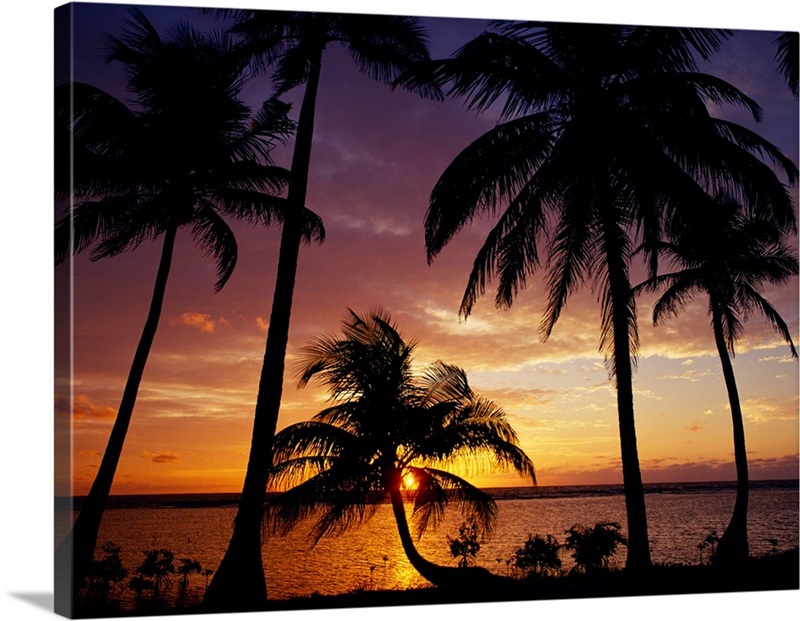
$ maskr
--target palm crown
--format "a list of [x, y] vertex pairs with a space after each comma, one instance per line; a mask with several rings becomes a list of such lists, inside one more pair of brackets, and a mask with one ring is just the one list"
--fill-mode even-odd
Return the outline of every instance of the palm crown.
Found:
[[797, 258], [784, 242], [780, 231], [758, 214], [748, 214], [737, 204], [726, 197], [719, 197], [698, 211], [673, 232], [671, 240], [657, 243], [655, 248], [676, 271], [658, 275], [641, 284], [637, 289], [643, 291], [663, 290], [653, 309], [653, 319], [656, 324], [678, 314], [699, 294], [707, 294], [709, 315], [719, 320], [726, 348], [732, 356], [735, 352], [735, 342], [742, 337], [744, 321], [754, 313], [761, 314], [789, 345], [793, 356], [798, 357], [789, 328], [777, 311], [761, 293], [763, 283], [782, 285], [799, 272]]
[[722, 80], [696, 71], [693, 52], [705, 57], [717, 48], [724, 33], [704, 30], [586, 25], [547, 25], [525, 23], [508, 25], [497, 32], [485, 33], [463, 47], [452, 59], [440, 61], [433, 71], [438, 80], [451, 83], [449, 94], [465, 97], [469, 106], [484, 111], [502, 99], [501, 123], [467, 147], [445, 170], [432, 192], [425, 225], [429, 259], [433, 259], [465, 224], [481, 213], [498, 214], [501, 203], [506, 205], [476, 258], [460, 310], [467, 316], [493, 275], [499, 279], [495, 303], [507, 307], [542, 261], [541, 245], [549, 238], [547, 254], [549, 299], [541, 325], [542, 335], [548, 337], [570, 293], [585, 282], [595, 282], [604, 291], [612, 285], [604, 279], [607, 254], [630, 255], [629, 233], [636, 231], [649, 240], [659, 236], [666, 206], [678, 214], [691, 210], [707, 189], [722, 187], [771, 213], [780, 224], [793, 227], [794, 215], [789, 195], [762, 156], [775, 162], [793, 182], [797, 174], [795, 165], [772, 145], [739, 125], [710, 117], [704, 101], [742, 106], [760, 119], [761, 110], [753, 100]]
[[492, 529], [496, 507], [490, 496], [442, 467], [459, 463], [472, 472], [497, 468], [512, 469], [536, 482], [533, 464], [518, 446], [516, 436], [500, 407], [473, 394], [463, 369], [440, 362], [430, 365], [420, 377], [412, 373], [412, 356], [415, 344], [404, 340], [386, 313], [374, 312], [365, 318], [350, 311], [343, 327], [344, 339], [322, 338], [306, 349], [299, 368], [301, 386], [315, 376], [328, 387], [332, 405], [316, 415], [312, 421], [295, 424], [276, 434], [271, 488], [285, 491], [268, 505], [269, 517], [274, 527], [285, 531], [300, 519], [323, 509], [315, 529], [316, 538], [340, 533], [370, 517], [381, 501], [405, 487], [414, 504], [413, 516], [418, 535], [441, 518], [446, 504], [455, 503], [464, 513], [475, 513], [483, 530]]
[[[239, 97], [245, 64], [226, 36], [199, 33], [186, 26], [177, 26], [163, 39], [141, 12], [135, 9], [127, 32], [119, 38], [108, 37], [109, 60], [124, 63], [129, 91], [135, 96], [131, 107], [95, 87], [80, 83], [63, 84], [57, 91], [57, 140], [65, 149], [73, 138], [74, 167], [70, 174], [57, 176], [58, 194], [85, 201], [74, 204], [56, 226], [56, 261], [93, 246], [92, 259], [113, 256], [174, 229], [189, 225], [196, 242], [217, 262], [217, 290], [229, 279], [236, 262], [237, 248], [233, 234], [223, 216], [239, 218], [268, 225], [285, 217], [285, 200], [277, 195], [288, 180], [288, 172], [271, 164], [271, 149], [294, 129], [285, 115], [287, 106], [271, 99], [253, 116]], [[321, 224], [314, 215], [306, 211], [306, 237], [322, 238]]]

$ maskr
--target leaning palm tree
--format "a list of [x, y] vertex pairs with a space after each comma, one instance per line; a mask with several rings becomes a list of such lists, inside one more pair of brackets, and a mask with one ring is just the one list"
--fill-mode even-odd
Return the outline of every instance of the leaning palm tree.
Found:
[[414, 375], [412, 368], [415, 343], [404, 340], [386, 312], [374, 311], [364, 316], [349, 311], [342, 328], [343, 338], [321, 337], [304, 350], [298, 364], [301, 387], [315, 377], [329, 389], [331, 405], [309, 421], [290, 425], [275, 436], [270, 488], [284, 492], [268, 504], [268, 524], [283, 534], [302, 519], [311, 516], [318, 518], [312, 532], [316, 544], [322, 537], [338, 535], [372, 517], [381, 502], [390, 501], [404, 551], [415, 569], [426, 579], [440, 586], [464, 587], [467, 581], [485, 585], [494, 577], [486, 570], [478, 568], [461, 569], [439, 566], [423, 558], [416, 549], [406, 513], [404, 495], [413, 502], [412, 518], [417, 537], [440, 521], [448, 504], [455, 504], [466, 515], [474, 515], [482, 533], [490, 531], [496, 519], [496, 506], [490, 495], [442, 468], [467, 462], [470, 471], [511, 469], [535, 482], [534, 465], [517, 444], [517, 437], [500, 407], [474, 394], [462, 369], [440, 362], [430, 365], [421, 376]]
[[255, 408], [250, 453], [240, 501], [229, 545], [205, 595], [204, 606], [210, 610], [259, 610], [266, 605], [267, 591], [261, 552], [261, 526], [268, 473], [271, 462], [271, 443], [276, 430], [281, 400], [295, 279], [297, 271], [302, 230], [301, 212], [305, 203], [309, 177], [316, 104], [324, 51], [335, 42], [345, 46], [360, 70], [387, 83], [416, 61], [428, 58], [424, 36], [416, 18], [405, 17], [243, 10], [229, 12], [234, 18], [233, 31], [241, 36], [256, 68], [272, 70], [275, 89], [278, 95], [304, 84], [292, 159], [288, 193], [289, 211], [282, 230], [279, 259], [262, 369]]
[[798, 274], [798, 261], [796, 256], [781, 239], [781, 232], [758, 215], [748, 215], [733, 201], [720, 197], [695, 213], [692, 218], [680, 223], [673, 232], [671, 241], [657, 243], [656, 248], [677, 271], [655, 276], [637, 286], [636, 291], [664, 291], [653, 308], [653, 322], [657, 325], [671, 316], [676, 316], [699, 294], [708, 295], [708, 312], [717, 350], [721, 363], [731, 411], [737, 484], [736, 500], [731, 520], [718, 544], [716, 557], [719, 562], [738, 563], [748, 557], [747, 517], [749, 480], [743, 416], [731, 358], [735, 355], [734, 348], [743, 331], [743, 322], [753, 313], [760, 313], [789, 345], [792, 356], [798, 357], [788, 326], [777, 311], [760, 292], [763, 283], [784, 284], [793, 276]]
[[475, 259], [459, 312], [467, 318], [492, 277], [498, 277], [495, 305], [507, 308], [539, 268], [546, 267], [546, 305], [539, 332], [544, 341], [549, 337], [571, 294], [587, 284], [597, 293], [602, 309], [600, 348], [616, 388], [621, 457], [629, 542], [626, 568], [635, 570], [651, 566], [644, 496], [635, 429], [632, 377], [638, 345], [636, 310], [629, 275], [634, 238], [657, 239], [665, 217], [691, 209], [707, 186], [726, 186], [788, 227], [795, 222], [789, 194], [772, 169], [760, 156], [773, 161], [795, 181], [797, 168], [773, 146], [742, 126], [710, 117], [704, 102], [739, 104], [758, 118], [761, 112], [756, 103], [723, 80], [696, 72], [694, 54], [707, 59], [727, 33], [707, 30], [572, 24], [505, 23], [467, 43], [452, 58], [430, 63], [425, 69], [402, 78], [406, 86], [433, 80], [450, 85], [447, 94], [466, 98], [469, 107], [484, 112], [501, 103], [501, 122], [462, 151], [441, 175], [433, 190], [425, 222], [428, 258], [430, 263], [465, 225], [483, 214], [497, 221]]
[[[56, 95], [57, 150], [67, 158], [56, 177], [57, 193], [70, 204], [55, 226], [55, 264], [88, 249], [93, 260], [116, 256], [147, 241], [162, 238], [162, 249], [149, 310], [127, 379], [116, 417], [97, 475], [68, 538], [58, 551], [74, 564], [75, 588], [79, 590], [94, 553], [100, 523], [124, 444], [145, 367], [156, 334], [178, 231], [188, 227], [195, 241], [214, 259], [217, 269], [216, 290], [223, 288], [237, 261], [237, 244], [225, 217], [242, 218], [267, 225], [285, 218], [285, 200], [276, 196], [286, 182], [287, 172], [272, 165], [269, 151], [293, 129], [282, 105], [271, 101], [253, 116], [239, 97], [246, 66], [224, 36], [203, 34], [181, 25], [162, 38], [142, 12], [134, 9], [121, 38], [108, 37], [108, 60], [124, 64], [128, 89], [135, 99], [130, 107], [106, 92], [85, 83], [69, 83], [58, 87]], [[308, 215], [308, 232], [320, 223]]]

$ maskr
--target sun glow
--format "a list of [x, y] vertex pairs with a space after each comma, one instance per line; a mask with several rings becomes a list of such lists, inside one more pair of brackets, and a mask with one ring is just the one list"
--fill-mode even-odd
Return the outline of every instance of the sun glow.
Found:
[[410, 472], [406, 472], [403, 476], [403, 485], [405, 489], [410, 490], [416, 489], [418, 487], [418, 483], [414, 475]]

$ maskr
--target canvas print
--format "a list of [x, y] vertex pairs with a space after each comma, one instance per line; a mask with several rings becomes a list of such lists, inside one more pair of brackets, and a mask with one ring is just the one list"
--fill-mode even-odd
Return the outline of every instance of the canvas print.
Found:
[[70, 617], [105, 617], [798, 589], [798, 32], [308, 12], [74, 3], [56, 9], [55, 108], [56, 455], [55, 612]]

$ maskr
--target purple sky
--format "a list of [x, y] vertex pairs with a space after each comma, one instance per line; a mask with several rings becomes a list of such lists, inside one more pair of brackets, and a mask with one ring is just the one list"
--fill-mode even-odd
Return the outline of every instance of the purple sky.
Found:
[[[7, 498], [25, 498], [27, 510], [3, 512], [4, 533], [14, 533], [4, 541], [6, 554], [16, 562], [2, 565], [2, 576], [8, 595], [0, 596], [0, 608], [10, 619], [51, 619], [46, 593], [52, 593], [52, 572], [46, 569], [52, 550], [52, 539], [44, 534], [52, 530], [52, 434], [49, 414], [52, 410], [52, 306], [51, 216], [52, 186], [45, 180], [51, 177], [51, 105], [52, 47], [49, 27], [56, 2], [14, 2], [6, 6], [2, 58], [5, 82], [15, 94], [3, 98], [4, 138], [2, 142], [6, 187], [16, 208], [8, 211], [10, 231], [39, 231], [39, 235], [10, 235], [2, 246], [6, 291], [25, 304], [2, 304], [4, 332], [3, 349], [14, 361], [4, 367], [4, 432], [9, 440], [3, 450], [3, 471], [25, 474], [5, 477]], [[288, 9], [346, 9], [421, 14], [592, 21], [718, 26], [772, 30], [800, 28], [800, 14], [783, 0], [762, 0], [757, 3], [725, 3], [721, 12], [720, 3], [677, 0], [661, 3], [631, 3], [624, 0], [562, 0], [550, 3], [521, 3], [516, 0], [497, 0], [489, 4], [383, 0], [379, 3], [356, 0], [270, 0], [269, 6]], [[672, 597], [660, 600], [659, 611], [665, 615], [695, 617], [708, 612], [731, 619], [749, 619], [767, 609], [796, 609], [800, 591], [749, 594], [735, 597]], [[571, 602], [569, 612], [613, 615], [621, 619], [640, 619], [644, 606], [639, 599]], [[492, 612], [519, 614], [563, 613], [563, 602], [537, 602], [488, 607]], [[789, 107], [787, 120], [778, 123], [797, 154], [797, 103], [783, 99]], [[148, 4], [188, 4], [235, 7], [243, 3], [227, 0], [193, 2], [153, 0]], [[351, 610], [328, 614], [333, 618], [364, 619], [373, 612]], [[786, 293], [784, 307], [796, 316], [796, 289]], [[455, 278], [467, 276], [464, 264], [452, 259]], [[404, 609], [386, 609], [385, 616], [394, 619], [406, 618]], [[796, 387], [797, 366], [784, 365]], [[793, 426], [787, 435], [796, 444], [796, 406]], [[758, 71], [757, 77], [772, 80], [772, 70]], [[636, 382], [642, 381], [646, 369], [643, 361]], [[675, 363], [675, 371], [687, 372], [682, 363]], [[169, 448], [149, 447], [150, 455]], [[202, 265], [199, 256], [190, 265], [195, 269]], [[141, 312], [130, 320], [140, 326]], [[466, 365], [443, 352], [441, 357]], [[158, 339], [166, 338], [165, 321]], [[714, 359], [702, 358], [712, 370]], [[421, 616], [437, 611], [420, 609]], [[147, 272], [145, 257], [140, 271]], [[17, 96], [20, 86], [26, 95]], [[205, 289], [210, 292], [210, 276]], [[594, 343], [587, 345], [590, 354]]]

